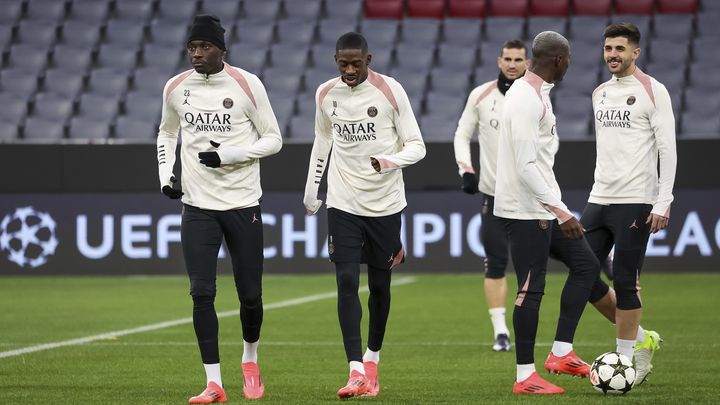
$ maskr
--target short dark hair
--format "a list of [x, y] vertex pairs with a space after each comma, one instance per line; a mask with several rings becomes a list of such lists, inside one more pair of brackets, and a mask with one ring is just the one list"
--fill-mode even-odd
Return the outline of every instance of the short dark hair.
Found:
[[361, 50], [364, 55], [368, 52], [368, 45], [366, 39], [360, 34], [356, 32], [348, 32], [339, 37], [336, 43], [336, 53], [340, 50], [351, 49], [357, 49]]
[[625, 22], [611, 24], [607, 27], [604, 32], [604, 38], [609, 38], [624, 37], [628, 39], [628, 41], [638, 47], [641, 38], [641, 34], [637, 26], [631, 23]]
[[500, 56], [502, 56], [504, 48], [505, 49], [520, 49], [524, 50], [527, 55], [527, 47], [525, 43], [521, 40], [517, 39], [513, 39], [505, 42], [502, 47], [500, 51]]

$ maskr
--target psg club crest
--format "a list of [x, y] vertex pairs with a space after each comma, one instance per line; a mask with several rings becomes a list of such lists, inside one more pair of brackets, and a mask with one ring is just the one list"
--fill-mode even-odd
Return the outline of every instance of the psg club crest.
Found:
[[372, 106], [368, 108], [367, 113], [369, 117], [373, 117], [377, 116], [378, 111], [376, 107]]
[[230, 98], [225, 98], [223, 101], [223, 106], [227, 109], [231, 109], [234, 104], [233, 100]]
[[633, 96], [629, 96], [627, 100], [627, 104], [629, 105], [633, 105], [636, 101], [636, 98]]

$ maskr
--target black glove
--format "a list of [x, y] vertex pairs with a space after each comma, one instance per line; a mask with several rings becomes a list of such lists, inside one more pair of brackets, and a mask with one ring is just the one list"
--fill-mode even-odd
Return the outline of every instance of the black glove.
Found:
[[461, 186], [462, 191], [468, 194], [475, 194], [479, 192], [478, 185], [478, 180], [474, 173], [465, 172], [462, 177], [463, 181], [462, 188]]
[[[216, 151], [210, 151], [208, 152], [199, 152], [198, 157], [201, 163], [207, 166], [212, 168], [216, 168], [220, 167], [221, 163], [221, 159]], [[216, 148], [220, 146], [220, 144], [213, 141], [209, 141], [211, 145]]]
[[[165, 185], [167, 186], [163, 186], [161, 190], [165, 195], [171, 199], [177, 199], [181, 198], [184, 193], [180, 189], [176, 189], [170, 186], [171, 185]], [[174, 176], [170, 179], [172, 183], [173, 183], [177, 182]]]

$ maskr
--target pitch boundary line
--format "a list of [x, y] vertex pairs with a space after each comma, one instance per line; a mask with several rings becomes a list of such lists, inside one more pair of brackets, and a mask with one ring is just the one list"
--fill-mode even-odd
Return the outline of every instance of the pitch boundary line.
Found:
[[[56, 342], [47, 343], [35, 345], [13, 350], [0, 352], [0, 358], [10, 357], [68, 346], [81, 345], [100, 340], [106, 340], [128, 335], [147, 332], [180, 325], [192, 323], [192, 317], [188, 317], [146, 325], [134, 328], [120, 330]], [[338, 293], [335, 291], [310, 295], [286, 300], [264, 305], [264, 310], [270, 310], [294, 306], [336, 297]], [[404, 277], [395, 281], [390, 285], [397, 286], [409, 284], [416, 282], [416, 277]], [[217, 317], [221, 318], [238, 315], [239, 309], [217, 312]], [[363, 287], [358, 291], [363, 293], [368, 291], [368, 287]]]

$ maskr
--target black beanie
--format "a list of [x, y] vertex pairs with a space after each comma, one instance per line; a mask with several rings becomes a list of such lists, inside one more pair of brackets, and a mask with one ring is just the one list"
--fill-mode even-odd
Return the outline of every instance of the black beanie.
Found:
[[197, 15], [194, 19], [187, 42], [188, 43], [195, 40], [202, 40], [207, 41], [215, 45], [221, 49], [226, 50], [224, 37], [225, 29], [220, 24], [220, 20], [218, 17], [209, 15]]

